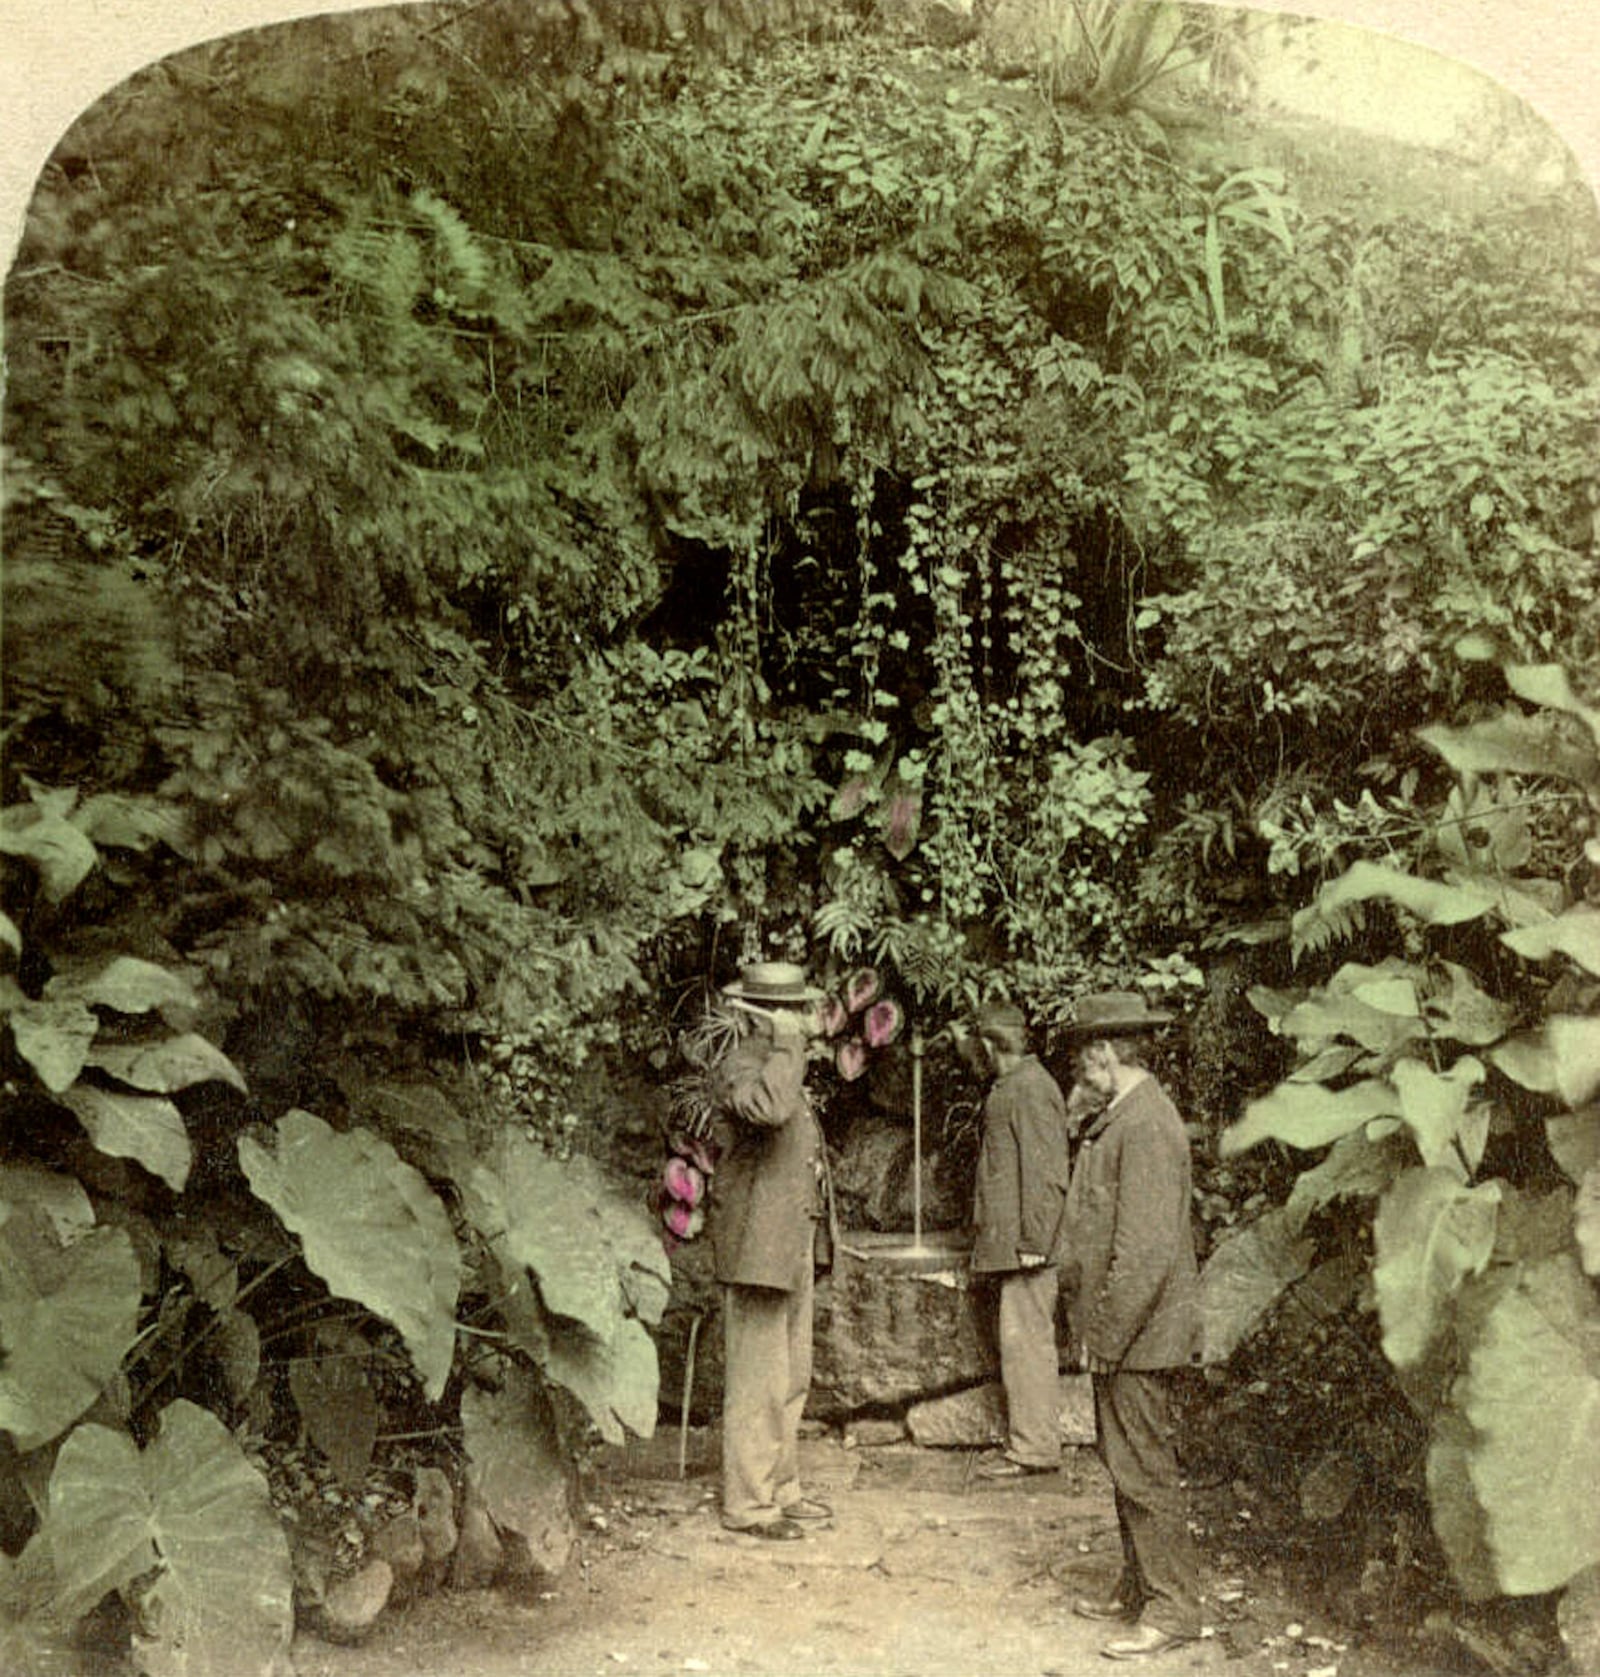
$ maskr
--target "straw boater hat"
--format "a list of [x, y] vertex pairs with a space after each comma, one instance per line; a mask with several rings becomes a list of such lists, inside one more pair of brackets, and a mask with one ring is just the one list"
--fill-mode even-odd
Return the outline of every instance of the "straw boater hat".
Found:
[[737, 979], [723, 987], [723, 994], [731, 999], [770, 1005], [806, 1005], [823, 1000], [824, 991], [808, 984], [805, 968], [795, 963], [770, 961], [751, 963], [743, 966]]
[[1131, 992], [1111, 991], [1089, 994], [1078, 1003], [1074, 1019], [1063, 1028], [1070, 1038], [1089, 1039], [1144, 1033], [1173, 1021], [1175, 1016], [1167, 1012], [1150, 1008], [1142, 994]]

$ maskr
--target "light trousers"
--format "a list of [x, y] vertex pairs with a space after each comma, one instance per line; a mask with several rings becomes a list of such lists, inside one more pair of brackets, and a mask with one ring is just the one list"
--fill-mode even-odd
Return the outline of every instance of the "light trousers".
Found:
[[811, 1384], [814, 1293], [814, 1272], [807, 1262], [799, 1285], [791, 1291], [729, 1284], [723, 1288], [724, 1358], [722, 1520], [728, 1527], [743, 1528], [780, 1519], [783, 1508], [801, 1500], [797, 1434]]
[[998, 1350], [1007, 1411], [1007, 1457], [1031, 1467], [1059, 1467], [1061, 1456], [1059, 1373], [1056, 1321], [1059, 1278], [1055, 1265], [1003, 1273], [1000, 1282], [997, 1316]]

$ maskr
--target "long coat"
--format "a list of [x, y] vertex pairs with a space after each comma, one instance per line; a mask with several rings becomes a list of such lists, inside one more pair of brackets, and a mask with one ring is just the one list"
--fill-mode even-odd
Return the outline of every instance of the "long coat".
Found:
[[1148, 1370], [1178, 1367], [1199, 1359], [1202, 1335], [1196, 1263], [1191, 1224], [1191, 1171], [1187, 1136], [1176, 1109], [1155, 1080], [1147, 1076], [1106, 1108], [1090, 1125], [1081, 1140], [1068, 1195], [1064, 1288], [1073, 1298], [1070, 1314], [1075, 1334], [1089, 1356], [1123, 1369]]
[[1054, 1261], [1058, 1255], [1069, 1174], [1069, 1136], [1065, 1102], [1058, 1084], [1034, 1056], [1028, 1055], [997, 1079], [985, 1103], [983, 1133], [975, 1180], [972, 1268], [977, 1273], [1014, 1271], [1024, 1267], [1024, 1254]]
[[813, 1264], [818, 1226], [828, 1213], [824, 1140], [803, 1085], [808, 1062], [803, 1042], [775, 1041], [758, 1032], [736, 1046], [722, 1069], [719, 1092], [726, 1119], [720, 1130], [724, 1148], [714, 1176], [710, 1220], [717, 1282], [793, 1291]]

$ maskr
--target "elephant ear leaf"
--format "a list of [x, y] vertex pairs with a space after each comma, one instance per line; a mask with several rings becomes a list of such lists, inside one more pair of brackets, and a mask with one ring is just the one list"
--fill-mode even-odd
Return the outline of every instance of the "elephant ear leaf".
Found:
[[1561, 735], [1557, 718], [1546, 714], [1529, 716], [1510, 708], [1500, 716], [1459, 728], [1440, 725], [1417, 729], [1417, 737], [1437, 753], [1460, 775], [1507, 773], [1554, 776], [1589, 789], [1600, 788], [1600, 757], [1592, 747], [1575, 746]]
[[23, 998], [7, 1010], [17, 1051], [32, 1067], [50, 1093], [59, 1095], [73, 1085], [85, 1065], [100, 1022], [92, 1009], [75, 1000], [54, 998], [39, 999]]
[[1370, 1078], [1337, 1092], [1318, 1083], [1284, 1082], [1259, 1099], [1249, 1103], [1241, 1120], [1223, 1133], [1220, 1148], [1224, 1156], [1233, 1156], [1269, 1138], [1306, 1150], [1321, 1148], [1361, 1128], [1373, 1119], [1399, 1115], [1400, 1107], [1394, 1088], [1382, 1079]]
[[648, 1437], [655, 1423], [659, 1378], [655, 1347], [643, 1323], [659, 1319], [671, 1273], [653, 1227], [609, 1188], [596, 1170], [580, 1159], [561, 1161], [523, 1138], [507, 1137], [491, 1159], [477, 1162], [463, 1182], [466, 1211], [494, 1253], [502, 1275], [503, 1306], [512, 1338], [546, 1376], [579, 1400], [607, 1442], [621, 1443], [629, 1430]]
[[30, 805], [17, 805], [0, 812], [0, 853], [24, 856], [38, 868], [45, 897], [52, 903], [62, 902], [96, 866], [99, 856], [91, 840], [59, 812]]
[[1558, 663], [1540, 665], [1505, 665], [1504, 674], [1508, 685], [1516, 696], [1528, 702], [1572, 715], [1584, 723], [1600, 747], [1600, 710], [1585, 703], [1574, 691], [1567, 670]]
[[483, 1499], [502, 1536], [520, 1538], [528, 1547], [530, 1559], [552, 1573], [559, 1572], [570, 1554], [574, 1535], [568, 1503], [569, 1465], [545, 1389], [535, 1373], [507, 1362], [498, 1389], [491, 1390], [469, 1383], [463, 1391], [460, 1409], [470, 1488]]
[[133, 1095], [80, 1083], [62, 1093], [61, 1101], [73, 1111], [98, 1148], [107, 1154], [132, 1158], [166, 1182], [176, 1192], [184, 1191], [192, 1160], [190, 1140], [181, 1114], [172, 1102], [156, 1096]]
[[1581, 904], [1546, 922], [1514, 929], [1501, 934], [1501, 941], [1525, 959], [1544, 960], [1555, 954], [1564, 954], [1592, 974], [1600, 974], [1600, 909]]
[[182, 1399], [163, 1410], [155, 1439], [141, 1452], [129, 1436], [92, 1423], [80, 1427], [63, 1443], [51, 1480], [47, 1522], [62, 1599], [81, 1613], [113, 1589], [130, 1594], [141, 1626], [133, 1647], [137, 1668], [151, 1677], [195, 1677], [203, 1672], [265, 1677], [283, 1668], [293, 1628], [292, 1571], [286, 1536], [273, 1507], [267, 1484], [217, 1416]]
[[1600, 1165], [1588, 1169], [1578, 1189], [1574, 1211], [1576, 1238], [1584, 1272], [1591, 1277], [1600, 1276]]
[[150, 1043], [95, 1043], [88, 1054], [88, 1063], [132, 1087], [149, 1093], [171, 1094], [206, 1081], [224, 1081], [241, 1092], [248, 1092], [245, 1079], [227, 1056], [200, 1034], [190, 1032], [171, 1035]]
[[1451, 1160], [1453, 1145], [1462, 1134], [1473, 1089], [1483, 1080], [1484, 1068], [1476, 1058], [1463, 1055], [1444, 1074], [1436, 1073], [1420, 1059], [1408, 1058], [1398, 1062], [1391, 1075], [1401, 1103], [1401, 1115], [1412, 1132], [1425, 1165], [1443, 1165]]
[[1200, 1299], [1204, 1330], [1204, 1361], [1209, 1364], [1225, 1363], [1287, 1287], [1307, 1273], [1314, 1255], [1314, 1244], [1301, 1233], [1306, 1215], [1298, 1208], [1279, 1208], [1221, 1239], [1207, 1261], [1201, 1277]]
[[1461, 1404], [1476, 1436], [1469, 1458], [1471, 1482], [1485, 1513], [1488, 1543], [1502, 1592], [1527, 1596], [1557, 1589], [1600, 1559], [1600, 1498], [1594, 1495], [1594, 1463], [1600, 1460], [1600, 1317], [1591, 1286], [1569, 1253], [1526, 1266], [1516, 1286], [1507, 1290], [1489, 1313], [1473, 1349]]
[[136, 1014], [172, 1010], [182, 1013], [194, 1013], [201, 1001], [196, 986], [186, 974], [137, 957], [122, 955], [94, 968], [82, 968], [67, 964], [49, 979], [43, 992], [46, 998], [74, 999], [90, 1006], [104, 1006], [123, 1013]]
[[1467, 1189], [1450, 1170], [1419, 1168], [1400, 1175], [1381, 1201], [1374, 1225], [1375, 1252], [1374, 1281], [1385, 1352], [1399, 1370], [1421, 1363], [1445, 1322], [1445, 1314], [1464, 1280], [1484, 1270], [1493, 1252], [1501, 1191], [1498, 1181]]
[[238, 1142], [240, 1161], [252, 1189], [302, 1241], [306, 1263], [338, 1296], [351, 1299], [394, 1324], [403, 1335], [431, 1402], [439, 1399], [453, 1363], [456, 1307], [461, 1277], [460, 1252], [448, 1213], [423, 1176], [380, 1137], [362, 1128], [339, 1134], [314, 1114], [294, 1109], [278, 1120], [275, 1151], [246, 1134]]
[[64, 1245], [46, 1208], [38, 1203], [13, 1204], [0, 1234], [0, 1425], [20, 1451], [32, 1450], [56, 1437], [94, 1404], [136, 1337], [141, 1284], [138, 1260], [128, 1235], [121, 1229], [95, 1228]]

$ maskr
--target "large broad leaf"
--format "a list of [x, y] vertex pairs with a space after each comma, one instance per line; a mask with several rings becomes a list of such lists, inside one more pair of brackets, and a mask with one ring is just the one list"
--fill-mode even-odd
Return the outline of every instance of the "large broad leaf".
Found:
[[1574, 1206], [1574, 1230], [1583, 1269], [1591, 1277], [1600, 1276], [1600, 1165], [1588, 1171], [1579, 1186]]
[[131, 1095], [79, 1083], [59, 1097], [73, 1111], [101, 1152], [134, 1159], [179, 1193], [185, 1186], [192, 1160], [191, 1146], [182, 1116], [172, 1102], [156, 1096]]
[[1574, 692], [1567, 671], [1559, 664], [1537, 665], [1504, 665], [1504, 675], [1513, 693], [1526, 701], [1569, 714], [1582, 721], [1600, 746], [1600, 711], [1588, 705]]
[[425, 1179], [381, 1138], [362, 1128], [341, 1135], [313, 1114], [293, 1109], [278, 1121], [275, 1153], [248, 1136], [239, 1138], [239, 1159], [252, 1189], [302, 1241], [307, 1264], [337, 1295], [355, 1300], [394, 1324], [404, 1336], [430, 1399], [437, 1402], [450, 1371], [455, 1341], [455, 1311], [461, 1276], [460, 1254], [448, 1213]]
[[659, 1402], [659, 1369], [654, 1343], [641, 1324], [631, 1319], [623, 1320], [610, 1341], [603, 1344], [559, 1318], [547, 1317], [532, 1336], [533, 1351], [546, 1376], [565, 1388], [584, 1406], [604, 1441], [622, 1444], [629, 1430], [645, 1438], [653, 1434]]
[[63, 1247], [44, 1208], [33, 1204], [16, 1207], [0, 1227], [0, 1429], [9, 1432], [19, 1450], [31, 1450], [59, 1435], [95, 1402], [134, 1342], [141, 1289], [138, 1261], [127, 1233], [119, 1229], [95, 1229]]
[[1503, 789], [1491, 781], [1475, 780], [1469, 785], [1459, 782], [1450, 793], [1433, 836], [1439, 853], [1463, 869], [1482, 868], [1504, 878], [1525, 869], [1533, 853], [1533, 836], [1520, 788], [1510, 784]]
[[1413, 994], [1410, 1011], [1375, 1006], [1356, 995], [1327, 993], [1311, 998], [1291, 1010], [1281, 1023], [1282, 1032], [1297, 1039], [1305, 1049], [1316, 1049], [1334, 1038], [1345, 1037], [1371, 1053], [1390, 1055], [1412, 1039], [1424, 1034]]
[[73, 814], [72, 823], [97, 845], [145, 852], [162, 840], [175, 850], [185, 854], [185, 822], [183, 812], [172, 804], [159, 799], [102, 792], [90, 797]]
[[75, 826], [59, 814], [22, 804], [0, 812], [0, 852], [27, 857], [39, 870], [44, 894], [50, 902], [59, 902], [72, 892], [93, 869], [98, 859], [94, 844]]
[[75, 1000], [91, 1006], [105, 1006], [122, 1013], [141, 1014], [160, 1009], [197, 1010], [200, 999], [192, 980], [185, 974], [136, 957], [119, 955], [106, 964], [82, 968], [65, 966], [45, 984], [45, 997]]
[[133, 1644], [136, 1664], [151, 1677], [266, 1677], [285, 1659], [293, 1628], [292, 1573], [287, 1542], [265, 1482], [216, 1415], [182, 1399], [163, 1410], [155, 1439], [142, 1453], [126, 1435], [95, 1425], [80, 1426], [63, 1445], [52, 1476], [47, 1526], [62, 1596], [81, 1611], [112, 1589], [128, 1590], [137, 1604], [141, 1629]]
[[500, 1144], [492, 1161], [476, 1165], [468, 1180], [468, 1208], [477, 1228], [503, 1257], [533, 1272], [545, 1309], [579, 1324], [603, 1344], [613, 1339], [624, 1317], [624, 1304], [606, 1223], [607, 1209], [578, 1170], [520, 1136], [509, 1136]]
[[1335, 1142], [1322, 1162], [1298, 1176], [1285, 1207], [1302, 1220], [1321, 1206], [1343, 1197], [1375, 1198], [1385, 1192], [1410, 1162], [1410, 1148], [1399, 1138], [1372, 1139], [1363, 1130], [1345, 1136]]
[[243, 1093], [248, 1089], [244, 1078], [228, 1057], [200, 1034], [190, 1032], [173, 1035], [149, 1044], [103, 1043], [92, 1046], [87, 1063], [139, 1090], [167, 1095], [206, 1081], [225, 1081]]
[[1554, 1058], [1556, 1091], [1570, 1108], [1582, 1107], [1600, 1093], [1600, 1016], [1553, 1015], [1545, 1023], [1545, 1039]]
[[47, 1538], [37, 1532], [16, 1558], [0, 1550], [0, 1671], [20, 1677], [81, 1677], [83, 1670], [82, 1648], [74, 1639], [72, 1619], [62, 1609]]
[[75, 1000], [46, 998], [39, 1000], [24, 999], [8, 1013], [17, 1049], [51, 1092], [58, 1095], [73, 1084], [86, 1064], [91, 1044], [99, 1028], [99, 1020], [90, 1008]]
[[1501, 1593], [1489, 1544], [1486, 1515], [1472, 1487], [1471, 1466], [1475, 1433], [1460, 1411], [1446, 1403], [1434, 1416], [1426, 1463], [1426, 1477], [1432, 1523], [1455, 1580], [1469, 1600], [1485, 1601]]
[[370, 1360], [370, 1347], [325, 1343], [322, 1354], [291, 1359], [288, 1378], [294, 1401], [313, 1443], [327, 1459], [337, 1479], [348, 1488], [361, 1486], [373, 1457], [380, 1420], [380, 1407], [368, 1381], [365, 1363]]
[[86, 1234], [95, 1224], [94, 1209], [86, 1192], [77, 1178], [34, 1166], [0, 1163], [0, 1224], [5, 1221], [4, 1208], [35, 1205], [45, 1212], [60, 1244], [67, 1245]]
[[1516, 1286], [1507, 1290], [1489, 1313], [1471, 1353], [1462, 1406], [1477, 1435], [1470, 1463], [1472, 1484], [1484, 1509], [1495, 1570], [1503, 1591], [1517, 1596], [1554, 1590], [1600, 1559], [1600, 1496], [1596, 1496], [1595, 1467], [1600, 1460], [1600, 1313], [1593, 1287], [1569, 1255], [1527, 1267]]
[[1317, 917], [1331, 915], [1353, 903], [1384, 899], [1402, 907], [1429, 924], [1454, 925], [1478, 918], [1499, 907], [1504, 892], [1492, 882], [1467, 879], [1457, 884], [1445, 884], [1368, 861], [1358, 861], [1342, 875], [1325, 885], [1311, 904], [1294, 916], [1295, 937]]
[[1519, 1032], [1488, 1049], [1489, 1061], [1508, 1078], [1537, 1093], [1555, 1093], [1557, 1086], [1557, 1067], [1554, 1054], [1542, 1030]]
[[1439, 725], [1419, 729], [1417, 735], [1461, 775], [1505, 773], [1561, 777], [1586, 788], [1600, 786], [1600, 757], [1592, 750], [1574, 745], [1562, 736], [1554, 718], [1546, 715], [1531, 717], [1509, 709], [1502, 716], [1459, 729]]
[[1220, 1239], [1201, 1274], [1200, 1299], [1204, 1333], [1204, 1359], [1208, 1364], [1224, 1362], [1247, 1337], [1285, 1288], [1306, 1274], [1314, 1254], [1314, 1244], [1300, 1234], [1305, 1214], [1283, 1207]]
[[1422, 1167], [1403, 1174], [1384, 1196], [1375, 1219], [1374, 1283], [1386, 1355], [1399, 1368], [1419, 1363], [1444, 1324], [1446, 1310], [1465, 1278], [1481, 1273], [1493, 1253], [1501, 1185], [1495, 1181], [1466, 1189], [1452, 1172]]
[[1442, 965], [1450, 980], [1450, 990], [1430, 995], [1423, 1006], [1434, 1034], [1474, 1047], [1485, 1046], [1505, 1036], [1515, 1022], [1515, 1011], [1482, 990], [1467, 969], [1455, 963], [1443, 961]]
[[504, 1311], [514, 1340], [552, 1380], [577, 1397], [607, 1440], [620, 1443], [626, 1429], [647, 1435], [653, 1430], [658, 1386], [656, 1350], [641, 1322], [660, 1320], [671, 1272], [656, 1231], [638, 1207], [616, 1194], [590, 1160], [558, 1160], [522, 1137], [507, 1137], [491, 1161], [479, 1161], [466, 1172], [466, 1209], [495, 1254], [501, 1269]]
[[564, 1564], [572, 1544], [570, 1459], [560, 1440], [545, 1389], [534, 1375], [508, 1361], [498, 1391], [470, 1385], [463, 1391], [460, 1409], [469, 1485], [483, 1500], [497, 1528], [518, 1534], [527, 1542], [532, 1558], [553, 1573]]
[[1489, 1060], [1508, 1077], [1537, 1093], [1557, 1093], [1570, 1108], [1584, 1107], [1600, 1092], [1600, 1017], [1579, 1015], [1552, 1015], [1538, 1031], [1520, 1032], [1488, 1050]]
[[1391, 1085], [1381, 1079], [1369, 1079], [1336, 1093], [1319, 1084], [1282, 1083], [1269, 1094], [1247, 1105], [1244, 1117], [1221, 1135], [1222, 1156], [1232, 1156], [1269, 1138], [1306, 1150], [1319, 1148], [1350, 1134], [1375, 1118], [1400, 1115], [1399, 1097]]
[[1539, 924], [1517, 928], [1501, 934], [1501, 941], [1524, 958], [1537, 961], [1558, 953], [1565, 955], [1594, 974], [1600, 974], [1600, 909], [1580, 904], [1553, 919]]
[[1547, 1141], [1552, 1155], [1568, 1179], [1574, 1183], [1580, 1182], [1588, 1171], [1600, 1165], [1600, 1105], [1593, 1105], [1579, 1111], [1551, 1116], [1545, 1120]]
[[1454, 1147], [1465, 1124], [1468, 1103], [1475, 1088], [1484, 1080], [1484, 1066], [1473, 1056], [1462, 1056], [1443, 1074], [1434, 1072], [1420, 1060], [1412, 1058], [1401, 1060], [1390, 1073], [1401, 1102], [1401, 1115], [1412, 1132], [1425, 1166], [1451, 1165], [1458, 1170], [1466, 1169], [1463, 1157]]
[[603, 1239], [610, 1250], [628, 1313], [648, 1325], [659, 1323], [669, 1300], [672, 1278], [671, 1262], [664, 1248], [656, 1221], [641, 1210], [636, 1200], [621, 1195], [591, 1159], [576, 1156], [565, 1164], [568, 1172], [601, 1209]]

